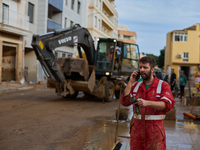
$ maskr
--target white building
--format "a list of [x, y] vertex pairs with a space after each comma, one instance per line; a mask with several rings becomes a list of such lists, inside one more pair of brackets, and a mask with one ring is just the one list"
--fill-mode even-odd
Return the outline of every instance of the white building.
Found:
[[[42, 34], [51, 31], [55, 29], [60, 29], [69, 27], [76, 23], [80, 24], [81, 26], [86, 27], [87, 25], [87, 20], [88, 0], [26, 0], [26, 13], [30, 18], [29, 23], [29, 27], [31, 30], [32, 34]], [[33, 50], [31, 45], [32, 39], [32, 35], [24, 38], [25, 48], [25, 76], [27, 81], [36, 81], [34, 82], [42, 81], [46, 80], [46, 77], [39, 62], [36, 58], [36, 56]], [[74, 48], [69, 48], [61, 47], [56, 49], [58, 52], [58, 56], [62, 56], [66, 57], [70, 54], [73, 53], [74, 55]]]
[[107, 38], [109, 37], [114, 38], [118, 38], [118, 14], [116, 10], [115, 9], [115, 0], [89, 0], [88, 17], [88, 29], [90, 32], [95, 42], [95, 46], [97, 44], [97, 40], [99, 37], [103, 38]]
[[19, 81], [22, 79], [23, 73], [23, 64], [24, 66], [23, 59], [23, 36], [30, 35], [28, 22], [29, 18], [25, 13], [25, 0], [0, 0], [0, 82], [3, 81]]

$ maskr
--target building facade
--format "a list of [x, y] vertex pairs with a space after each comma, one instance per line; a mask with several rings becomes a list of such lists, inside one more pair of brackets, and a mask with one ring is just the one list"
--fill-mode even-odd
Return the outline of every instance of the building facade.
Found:
[[22, 79], [24, 71], [23, 70], [24, 63], [23, 58], [24, 51], [23, 36], [30, 35], [28, 22], [29, 18], [25, 13], [25, 0], [0, 0], [0, 78], [0, 82], [5, 81], [19, 81]]
[[[115, 0], [46, 0], [0, 0], [1, 5], [0, 24], [0, 46], [0, 68], [0, 78], [3, 81], [11, 81], [9, 80], [19, 81], [23, 78], [28, 82], [37, 82], [46, 80], [46, 76], [44, 73], [41, 65], [37, 59], [34, 51], [31, 46], [32, 38], [33, 34], [43, 34], [56, 29], [68, 28], [75, 24], [79, 24], [83, 27], [87, 27], [94, 40], [95, 44], [97, 43], [97, 39], [100, 37], [108, 38], [109, 36], [112, 38], [118, 38], [118, 33], [117, 29], [118, 25], [118, 14], [115, 9]], [[77, 51], [75, 46], [73, 47], [62, 47], [56, 48], [59, 57], [68, 57], [69, 55], [75, 57], [77, 56]]]
[[[32, 36], [34, 34], [43, 34], [52, 31], [56, 29], [68, 28], [75, 24], [79, 24], [84, 27], [88, 26], [87, 25], [87, 19], [88, 5], [88, 0], [39, 0], [27, 0], [26, 3], [26, 13], [29, 17], [29, 27], [31, 30], [31, 35], [29, 36], [24, 37], [25, 49], [25, 79], [30, 82], [46, 81], [46, 76], [44, 73], [41, 65], [37, 59], [31, 45], [32, 40]], [[72, 54], [75, 58], [75, 56], [77, 52], [75, 51], [74, 47], [60, 47], [56, 49], [56, 50], [58, 54], [58, 57], [67, 57]]]
[[87, 27], [93, 38], [96, 47], [97, 43], [97, 41], [99, 37], [102, 38], [107, 38], [109, 37], [114, 38], [118, 38], [118, 29], [117, 31], [118, 25], [118, 14], [116, 10], [115, 9], [115, 0], [89, 0], [88, 13], [88, 23]]
[[193, 79], [195, 74], [199, 73], [200, 65], [200, 24], [197, 24], [190, 27], [186, 28], [182, 30], [176, 30], [172, 31], [167, 34], [166, 45], [165, 54], [165, 58], [164, 71], [169, 74], [170, 74], [172, 68], [174, 69], [178, 80], [180, 70], [183, 70], [185, 75], [186, 75], [187, 79]]
[[124, 45], [127, 47], [128, 51], [128, 53], [127, 57], [133, 59], [135, 59], [139, 57], [139, 53], [138, 55], [139, 52], [137, 48], [139, 47], [131, 46], [129, 45], [133, 44], [137, 44], [136, 43], [137, 36], [135, 32], [131, 31], [130, 32], [127, 26], [118, 26], [118, 39], [119, 39], [125, 43], [128, 43]]
[[135, 32], [131, 31], [130, 32], [127, 26], [118, 26], [118, 39], [120, 39], [124, 41], [125, 43], [136, 44], [137, 36]]

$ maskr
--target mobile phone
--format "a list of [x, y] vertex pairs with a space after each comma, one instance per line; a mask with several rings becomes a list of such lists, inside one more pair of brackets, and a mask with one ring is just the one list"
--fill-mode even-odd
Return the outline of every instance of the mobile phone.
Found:
[[137, 81], [140, 77], [140, 71], [138, 69], [138, 75], [137, 73], [136, 79]]

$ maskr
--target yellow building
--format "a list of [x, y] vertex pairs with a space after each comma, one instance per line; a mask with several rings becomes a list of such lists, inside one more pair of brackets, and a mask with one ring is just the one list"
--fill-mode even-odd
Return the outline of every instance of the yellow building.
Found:
[[188, 80], [189, 79], [193, 79], [195, 74], [199, 72], [200, 66], [200, 24], [197, 24], [190, 27], [186, 28], [182, 30], [175, 30], [168, 33], [167, 36], [165, 54], [165, 60], [164, 71], [169, 74], [170, 74], [172, 68], [174, 69], [178, 79], [180, 70], [183, 70]]

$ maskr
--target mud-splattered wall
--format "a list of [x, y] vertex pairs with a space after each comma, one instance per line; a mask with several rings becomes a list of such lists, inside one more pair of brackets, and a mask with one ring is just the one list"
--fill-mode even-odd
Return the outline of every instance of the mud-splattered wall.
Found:
[[37, 61], [38, 61], [36, 57], [35, 52], [34, 53], [33, 49], [30, 49], [26, 48], [25, 51], [25, 80], [29, 82], [32, 81], [38, 82], [37, 81]]
[[3, 81], [17, 80], [16, 79], [15, 75], [16, 69], [15, 70], [16, 63], [16, 48], [14, 47], [3, 46], [2, 64], [2, 77]]
[[[1, 43], [0, 50], [0, 79], [2, 79], [5, 81], [15, 80], [16, 81], [20, 81], [22, 78], [22, 70], [23, 46], [23, 39], [22, 37], [0, 32], [0, 45]], [[0, 80], [1, 83], [2, 80]]]

